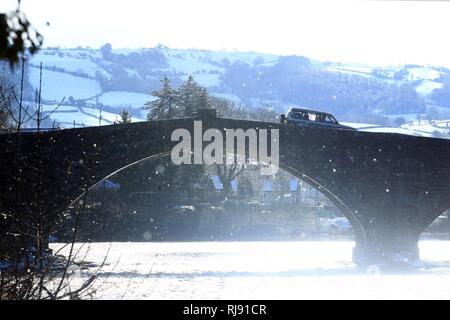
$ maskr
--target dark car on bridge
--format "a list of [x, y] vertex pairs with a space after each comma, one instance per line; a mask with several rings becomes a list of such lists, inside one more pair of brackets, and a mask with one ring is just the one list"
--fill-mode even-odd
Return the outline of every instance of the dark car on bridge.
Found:
[[348, 130], [357, 130], [351, 127], [340, 124], [335, 118], [334, 116], [328, 113], [313, 110], [297, 108], [292, 108], [285, 114], [281, 115], [281, 123], [290, 124], [298, 126], [313, 127], [325, 127], [341, 129]]

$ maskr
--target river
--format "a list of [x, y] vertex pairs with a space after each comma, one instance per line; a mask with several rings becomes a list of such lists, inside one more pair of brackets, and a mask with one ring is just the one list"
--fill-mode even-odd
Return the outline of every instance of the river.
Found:
[[[87, 263], [88, 271], [75, 271], [73, 281], [75, 285], [106, 260], [93, 287], [90, 298], [99, 299], [271, 299], [450, 299], [450, 241], [435, 241], [428, 240], [420, 242], [422, 263], [412, 270], [370, 274], [360, 270], [350, 261], [354, 243], [350, 241], [282, 242], [215, 242], [193, 243], [93, 243], [82, 248], [78, 256]], [[53, 250], [59, 246], [54, 243]]]

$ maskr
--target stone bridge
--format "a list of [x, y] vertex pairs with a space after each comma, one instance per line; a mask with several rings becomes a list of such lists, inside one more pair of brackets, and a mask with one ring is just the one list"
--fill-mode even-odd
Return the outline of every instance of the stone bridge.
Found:
[[[203, 129], [216, 128], [223, 131], [227, 129], [279, 129], [280, 167], [315, 187], [327, 196], [349, 220], [353, 227], [356, 243], [353, 254], [354, 262], [361, 264], [368, 264], [394, 261], [399, 259], [411, 261], [419, 257], [418, 244], [419, 236], [437, 217], [450, 207], [450, 140], [437, 139], [385, 133], [370, 133], [329, 128], [311, 128], [290, 126], [282, 124], [209, 117], [203, 119]], [[184, 128], [190, 132], [194, 130], [194, 118], [169, 120], [77, 129], [59, 130], [39, 133], [1, 134], [0, 211], [12, 212], [20, 188], [20, 200], [26, 213], [26, 203], [35, 199], [36, 187], [46, 191], [39, 194], [44, 211], [58, 213], [64, 211], [74, 200], [98, 182], [114, 173], [148, 158], [167, 155], [178, 142], [171, 142], [171, 134], [175, 129]], [[19, 182], [10, 169], [18, 153], [21, 165], [21, 178]]]

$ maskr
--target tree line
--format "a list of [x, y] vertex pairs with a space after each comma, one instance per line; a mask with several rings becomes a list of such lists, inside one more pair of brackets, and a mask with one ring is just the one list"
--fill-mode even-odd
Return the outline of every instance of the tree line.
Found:
[[279, 118], [273, 107], [269, 105], [255, 108], [250, 108], [242, 104], [237, 103], [232, 100], [215, 96], [209, 93], [206, 88], [200, 85], [195, 79], [193, 75], [190, 75], [185, 82], [178, 87], [173, 87], [171, 81], [167, 76], [161, 80], [162, 86], [159, 90], [153, 91], [152, 96], [156, 99], [147, 101], [144, 107], [148, 112], [147, 120], [161, 120], [182, 117], [191, 117], [193, 113], [203, 109], [215, 109], [220, 116], [230, 118], [276, 122]]
[[312, 67], [306, 58], [302, 59], [298, 57], [281, 57], [277, 64], [253, 66], [238, 60], [226, 68], [225, 72], [221, 77], [223, 89], [228, 88], [243, 101], [250, 103], [254, 100], [260, 99], [282, 101], [286, 103], [321, 109], [339, 116], [356, 114], [361, 115], [374, 113], [379, 114], [423, 113], [425, 109], [425, 102], [417, 93], [412, 85], [408, 84], [399, 85], [390, 83], [379, 77], [368, 77], [325, 70]]

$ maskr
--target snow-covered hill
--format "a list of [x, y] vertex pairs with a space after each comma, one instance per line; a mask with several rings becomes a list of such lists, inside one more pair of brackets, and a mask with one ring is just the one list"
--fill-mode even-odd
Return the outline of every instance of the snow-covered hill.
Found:
[[[144, 121], [147, 113], [142, 108], [146, 101], [152, 100], [151, 91], [158, 89], [162, 77], [168, 76], [176, 86], [192, 74], [199, 83], [207, 88], [211, 94], [251, 106], [262, 106], [270, 104], [274, 109], [281, 112], [296, 104], [272, 88], [266, 70], [271, 71], [275, 80], [282, 78], [284, 72], [302, 67], [302, 61], [287, 62], [286, 69], [274, 69], [283, 58], [275, 55], [250, 52], [218, 52], [191, 49], [181, 50], [161, 46], [153, 49], [115, 49], [105, 53], [104, 49], [46, 49], [33, 56], [29, 68], [29, 79], [34, 89], [38, 89], [40, 77], [39, 64], [43, 64], [42, 97], [48, 109], [64, 99], [64, 106], [55, 111], [51, 116], [52, 120], [65, 126], [86, 126], [113, 123], [122, 109], [127, 109], [133, 117], [133, 121]], [[347, 64], [310, 60], [310, 78], [314, 81], [328, 74], [336, 74], [339, 81], [350, 83], [355, 79], [364, 84], [378, 86], [399, 86], [406, 84], [415, 90], [419, 98], [439, 112], [450, 112], [450, 108], [438, 104], [430, 98], [434, 91], [444, 87], [443, 79], [450, 73], [444, 68], [411, 65], [382, 67], [360, 64]], [[413, 112], [399, 115], [408, 123], [399, 128], [376, 126], [363, 130], [406, 133], [428, 136], [441, 132], [446, 136], [447, 128], [439, 129], [436, 125], [428, 127], [411, 122], [416, 119], [417, 113]], [[384, 114], [382, 110], [374, 106], [369, 112], [387, 118], [394, 119], [398, 115]], [[326, 101], [316, 107], [319, 98], [307, 107], [326, 108], [328, 104]], [[239, 77], [231, 73], [240, 67], [239, 72], [251, 70]], [[354, 96], [359, 96], [366, 90], [362, 88]]]
[[450, 138], [450, 120], [443, 120], [439, 121], [432, 121], [431, 123], [428, 121], [421, 121], [420, 123], [417, 121], [413, 121], [399, 127], [364, 124], [359, 123], [343, 122], [342, 124], [352, 127], [360, 131], [378, 133], [391, 133], [402, 134], [426, 137], [443, 138]]

